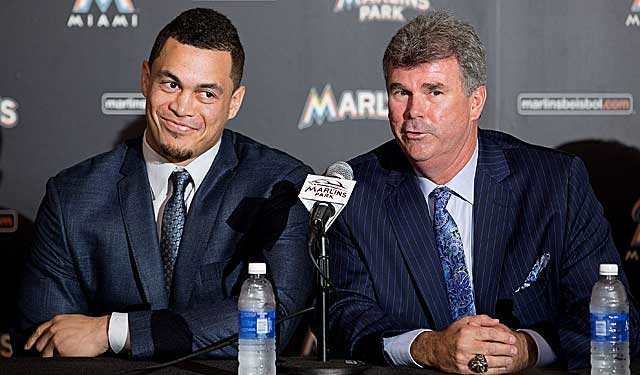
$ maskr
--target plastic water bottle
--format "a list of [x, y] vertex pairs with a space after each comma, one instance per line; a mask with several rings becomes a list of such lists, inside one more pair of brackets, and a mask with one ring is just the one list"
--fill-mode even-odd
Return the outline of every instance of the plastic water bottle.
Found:
[[238, 358], [239, 364], [238, 375], [276, 375], [275, 359], [276, 361], [275, 340], [275, 298], [271, 284], [266, 278], [266, 265], [262, 263], [249, 263], [249, 278], [243, 283], [238, 303], [239, 315], [239, 343]]
[[591, 327], [591, 374], [630, 374], [629, 341], [629, 332], [628, 319], [629, 305], [624, 286], [617, 278], [619, 267], [615, 264], [600, 264], [600, 278], [593, 287], [590, 305]]

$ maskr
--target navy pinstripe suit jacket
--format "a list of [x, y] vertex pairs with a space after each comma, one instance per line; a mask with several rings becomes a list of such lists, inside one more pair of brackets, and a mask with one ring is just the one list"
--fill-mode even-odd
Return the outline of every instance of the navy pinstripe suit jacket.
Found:
[[[612, 242], [609, 226], [602, 214], [602, 208], [591, 189], [585, 167], [579, 159], [557, 151], [527, 144], [501, 132], [480, 130], [473, 210], [474, 234], [473, 280], [477, 313], [496, 317], [513, 329], [526, 328], [535, 330], [545, 338], [564, 365], [574, 369], [589, 366], [590, 323], [588, 306], [592, 287], [598, 277], [598, 265], [605, 262], [620, 263], [618, 252]], [[446, 290], [427, 205], [411, 167], [395, 140], [350, 161], [357, 183], [351, 200], [329, 232], [332, 276], [339, 290], [330, 309], [330, 321], [334, 348], [345, 356], [375, 362], [384, 361], [382, 338], [419, 328], [442, 329], [451, 323]], [[535, 283], [517, 293], [535, 262], [547, 251], [550, 255], [550, 261]], [[630, 314], [631, 350], [636, 354], [639, 328], [638, 313], [632, 301]]]

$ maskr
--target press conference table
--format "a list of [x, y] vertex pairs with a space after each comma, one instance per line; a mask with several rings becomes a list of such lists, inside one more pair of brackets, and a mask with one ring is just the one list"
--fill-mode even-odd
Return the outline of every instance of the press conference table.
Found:
[[[0, 374], [54, 374], [91, 375], [112, 374], [125, 370], [133, 370], [156, 364], [153, 362], [140, 362], [114, 358], [54, 358], [50, 359], [32, 358], [14, 358], [5, 360], [0, 359]], [[152, 372], [136, 372], [136, 374], [179, 374], [183, 375], [194, 374], [229, 375], [237, 373], [237, 362], [233, 360], [196, 360], [186, 362], [172, 367]], [[361, 374], [370, 375], [398, 375], [443, 374], [440, 372], [427, 369], [399, 368], [389, 368], [370, 366]], [[570, 372], [552, 369], [529, 369], [519, 374], [532, 375], [590, 374], [590, 370], [586, 369]], [[640, 360], [633, 360], [630, 373], [640, 373]], [[294, 364], [300, 359], [294, 358], [285, 358], [278, 363]], [[277, 374], [285, 374], [279, 370]]]

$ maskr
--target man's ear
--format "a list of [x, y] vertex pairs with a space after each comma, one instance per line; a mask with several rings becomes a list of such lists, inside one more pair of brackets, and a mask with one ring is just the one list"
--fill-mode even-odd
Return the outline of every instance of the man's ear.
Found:
[[149, 84], [151, 82], [150, 73], [150, 67], [148, 61], [145, 60], [142, 65], [141, 76], [141, 88], [142, 94], [146, 97], [147, 97]]
[[234, 118], [238, 112], [242, 104], [245, 93], [246, 87], [241, 85], [236, 89], [232, 95], [231, 100], [229, 107], [229, 113], [228, 118], [229, 120]]
[[474, 90], [471, 95], [470, 121], [474, 121], [479, 119], [482, 113], [486, 100], [486, 96], [487, 94], [485, 85], [481, 85]]

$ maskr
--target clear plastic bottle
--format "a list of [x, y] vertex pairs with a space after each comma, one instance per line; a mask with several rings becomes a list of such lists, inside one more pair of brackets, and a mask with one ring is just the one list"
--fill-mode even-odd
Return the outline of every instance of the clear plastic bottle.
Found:
[[619, 267], [615, 264], [600, 264], [600, 278], [593, 287], [590, 305], [591, 323], [591, 375], [610, 374], [630, 374], [629, 341], [629, 334], [628, 319], [629, 305], [624, 286], [617, 278]]
[[238, 358], [239, 364], [238, 375], [276, 375], [275, 362], [276, 358], [275, 343], [275, 299], [271, 284], [266, 278], [266, 265], [262, 263], [249, 263], [249, 278], [243, 283], [238, 303], [239, 315], [239, 343]]

